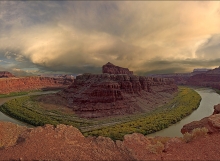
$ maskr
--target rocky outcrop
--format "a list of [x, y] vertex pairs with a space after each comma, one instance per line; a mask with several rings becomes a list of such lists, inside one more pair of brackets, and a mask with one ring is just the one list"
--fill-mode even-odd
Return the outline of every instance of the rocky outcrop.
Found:
[[203, 127], [207, 128], [209, 133], [218, 132], [220, 131], [220, 116], [219, 112], [220, 104], [214, 106], [214, 111], [213, 115], [204, 118], [199, 121], [194, 121], [188, 124], [184, 125], [182, 129], [181, 128], [181, 133], [183, 133], [183, 134], [187, 132], [189, 133], [192, 132], [193, 129], [199, 128], [203, 128]]
[[113, 64], [109, 62], [105, 65], [103, 65], [102, 70], [103, 73], [114, 74], [125, 74], [132, 75], [133, 73], [131, 70], [130, 72], [128, 68], [124, 68], [117, 66], [113, 65]]
[[[219, 150], [220, 140], [220, 133], [216, 132], [211, 135], [201, 136], [186, 144], [181, 138], [148, 137], [138, 133], [129, 134], [125, 135], [123, 140], [118, 140], [114, 141], [107, 137], [97, 136], [99, 137], [84, 137], [80, 131], [72, 126], [62, 125], [57, 125], [57, 127], [50, 125], [46, 125], [42, 127], [26, 128], [10, 123], [0, 122], [0, 160], [86, 160], [84, 161], [93, 160], [219, 160], [220, 156]], [[213, 120], [213, 126], [219, 127], [215, 120]]]
[[220, 112], [220, 104], [214, 106], [214, 110], [213, 115], [215, 114], [219, 114]]
[[0, 71], [0, 78], [5, 78], [16, 77], [14, 75], [7, 71]]
[[64, 88], [71, 84], [73, 81], [65, 79], [56, 78], [42, 77], [22, 77], [18, 78], [10, 78], [0, 79], [0, 94], [5, 94], [13, 92], [17, 92], [34, 90], [43, 89], [60, 88]]
[[57, 94], [67, 100], [67, 106], [71, 107], [75, 111], [83, 117], [100, 117], [112, 115], [117, 115], [129, 113], [148, 111], [153, 110], [155, 106], [165, 102], [170, 99], [177, 90], [177, 86], [172, 79], [167, 79], [146, 77], [134, 75], [120, 74], [108, 74], [106, 73], [102, 74], [84, 74], [76, 77], [74, 83], [67, 88]]

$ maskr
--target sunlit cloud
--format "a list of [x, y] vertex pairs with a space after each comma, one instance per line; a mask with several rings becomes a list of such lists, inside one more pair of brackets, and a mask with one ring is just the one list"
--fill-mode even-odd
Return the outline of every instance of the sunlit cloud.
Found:
[[219, 66], [217, 61], [220, 57], [220, 27], [220, 2], [214, 1], [203, 1], [199, 2], [187, 1], [186, 2], [178, 1], [165, 2], [161, 1], [142, 1], [138, 2], [126, 1], [114, 1], [110, 2], [92, 1], [53, 1], [49, 2], [43, 1], [0, 1], [0, 59], [11, 63], [6, 66], [1, 60], [1, 66], [5, 66], [8, 69], [20, 69], [29, 73], [28, 67], [36, 69], [33, 73], [52, 73], [59, 72], [74, 73], [78, 74], [86, 72], [100, 73], [102, 64], [110, 62], [120, 66], [128, 67], [137, 74], [146, 74], [150, 72], [188, 72], [195, 68], [203, 67], [207, 68]]

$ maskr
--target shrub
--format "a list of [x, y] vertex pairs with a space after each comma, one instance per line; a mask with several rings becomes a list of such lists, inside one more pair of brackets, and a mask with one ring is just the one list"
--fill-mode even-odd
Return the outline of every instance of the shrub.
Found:
[[192, 134], [194, 138], [197, 137], [207, 135], [208, 131], [208, 129], [204, 127], [203, 128], [199, 128], [193, 129]]
[[186, 143], [187, 143], [193, 140], [194, 138], [207, 135], [208, 131], [208, 129], [204, 127], [203, 128], [199, 128], [193, 129], [192, 133], [188, 133], [188, 132], [184, 134], [183, 139]]
[[159, 141], [158, 140], [156, 144], [152, 144], [147, 147], [149, 148], [147, 148], [150, 153], [155, 153], [153, 154], [161, 153], [164, 149], [164, 144], [163, 144]]
[[187, 132], [183, 135], [183, 138], [184, 142], [188, 143], [189, 142], [193, 139], [193, 138], [192, 134], [191, 134]]

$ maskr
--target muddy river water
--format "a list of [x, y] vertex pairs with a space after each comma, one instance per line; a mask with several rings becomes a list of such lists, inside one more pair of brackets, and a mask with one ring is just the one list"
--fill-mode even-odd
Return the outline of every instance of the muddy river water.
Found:
[[220, 103], [220, 95], [215, 92], [214, 90], [206, 88], [201, 88], [199, 89], [195, 89], [195, 90], [202, 98], [200, 105], [197, 110], [196, 110], [191, 114], [183, 119], [179, 122], [167, 128], [152, 134], [147, 135], [150, 136], [170, 136], [168, 137], [182, 136], [181, 131], [181, 129], [184, 125], [193, 121], [197, 121], [205, 117], [209, 116], [213, 113], [214, 109], [214, 105], [215, 105]]
[[[33, 127], [33, 126], [22, 122], [18, 120], [12, 118], [6, 115], [1, 112], [0, 113], [0, 121], [3, 121], [15, 123], [19, 125], [31, 127]], [[23, 95], [21, 96], [17, 96], [5, 98], [0, 98], [0, 105], [1, 105], [10, 100], [16, 98], [25, 96]], [[27, 94], [30, 95], [39, 95], [44, 94], [55, 93], [58, 91], [44, 91], [40, 92], [34, 92]]]
[[[214, 90], [207, 88], [201, 88], [199, 89], [195, 89], [195, 90], [202, 98], [200, 105], [197, 110], [196, 110], [191, 114], [183, 119], [179, 122], [167, 128], [152, 134], [151, 134], [147, 136], [168, 136], [173, 137], [178, 136], [182, 136], [181, 131], [180, 133], [182, 126], [193, 121], [196, 121], [208, 116], [212, 114], [214, 110], [213, 106], [219, 103], [220, 103], [220, 95], [217, 94]], [[31, 125], [26, 124], [10, 117], [0, 112], [0, 121], [6, 121], [15, 123], [21, 125], [31, 127]], [[23, 96], [16, 96], [14, 97], [4, 98], [0, 98], [0, 105], [1, 105], [10, 100], [14, 98], [21, 97]], [[52, 93], [56, 93], [58, 91], [45, 91], [41, 92], [35, 92], [28, 94], [31, 95], [35, 95]]]

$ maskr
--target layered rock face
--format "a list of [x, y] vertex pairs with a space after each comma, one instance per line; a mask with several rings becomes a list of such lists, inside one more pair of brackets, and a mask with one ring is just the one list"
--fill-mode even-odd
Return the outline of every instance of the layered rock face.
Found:
[[190, 73], [176, 73], [172, 74], [154, 74], [150, 75], [153, 77], [160, 78], [167, 78], [172, 79], [174, 80], [176, 84], [181, 85], [186, 85], [188, 80], [192, 74]]
[[17, 92], [34, 90], [50, 88], [64, 88], [71, 84], [74, 81], [69, 80], [52, 78], [46, 77], [21, 77], [19, 78], [5, 78], [0, 79], [0, 94], [5, 94], [13, 92]]
[[0, 71], [0, 78], [5, 78], [16, 77], [14, 75], [7, 71]]
[[131, 74], [132, 76], [133, 72], [134, 71], [129, 71], [129, 69], [128, 68], [124, 68], [117, 66], [113, 65], [113, 64], [109, 62], [105, 65], [103, 65], [102, 70], [103, 73], [114, 74], [129, 74], [127, 75]]
[[139, 76], [127, 74], [109, 74], [106, 73], [102, 74], [84, 74], [76, 77], [76, 79], [72, 85], [57, 94], [66, 99], [67, 103], [66, 105], [70, 107], [79, 114], [83, 117], [101, 117], [111, 115], [119, 115], [129, 113], [139, 112], [144, 111], [149, 111], [154, 109], [155, 105], [163, 104], [163, 103], [172, 98], [174, 93], [177, 92], [177, 87], [172, 79], [160, 78], [155, 78]]
[[187, 82], [188, 85], [199, 86], [210, 87], [218, 89], [220, 89], [220, 67], [218, 68], [216, 68], [212, 70], [210, 70], [204, 73], [195, 75], [190, 77]]

